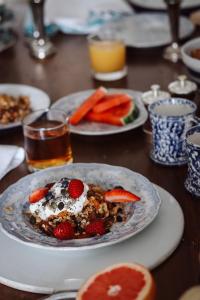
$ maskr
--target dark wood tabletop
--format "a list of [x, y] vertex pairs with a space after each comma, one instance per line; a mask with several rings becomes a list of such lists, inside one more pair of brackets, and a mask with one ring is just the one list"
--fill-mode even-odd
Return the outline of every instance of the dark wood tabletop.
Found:
[[[157, 83], [165, 90], [170, 82], [176, 79], [178, 75], [188, 73], [182, 62], [175, 64], [165, 61], [162, 57], [163, 48], [149, 49], [142, 50], [130, 48], [127, 54], [128, 76], [121, 80], [110, 83], [104, 83], [93, 80], [90, 73], [88, 53], [86, 40], [85, 36], [76, 36], [59, 34], [52, 39], [57, 49], [57, 54], [48, 60], [41, 62], [30, 57], [23, 33], [23, 22], [25, 5], [17, 3], [14, 8], [16, 13], [16, 28], [18, 36], [18, 41], [14, 47], [0, 54], [0, 83], [20, 83], [35, 86], [47, 92], [53, 102], [65, 95], [103, 85], [107, 87], [124, 88], [141, 91], [149, 90], [150, 85]], [[200, 268], [198, 257], [200, 250], [200, 201], [185, 191], [184, 184], [187, 167], [163, 167], [152, 162], [149, 157], [149, 149], [150, 145], [147, 137], [141, 127], [125, 133], [106, 136], [87, 136], [71, 135], [71, 141], [73, 150], [74, 162], [96, 162], [123, 166], [142, 174], [154, 183], [161, 186], [173, 195], [182, 207], [185, 219], [185, 228], [183, 237], [177, 249], [164, 263], [152, 271], [157, 285], [157, 300], [176, 300], [188, 288], [199, 283]], [[0, 284], [0, 299], [14, 300], [19, 299], [39, 299], [43, 296], [13, 289]], [[21, 127], [6, 131], [0, 131], [0, 144], [10, 144], [23, 146], [23, 138]], [[0, 192], [4, 191], [9, 185], [28, 174], [25, 162], [5, 176], [0, 183]], [[195, 100], [197, 104], [200, 99], [198, 94]], [[154, 247], [159, 247], [159, 243]]]

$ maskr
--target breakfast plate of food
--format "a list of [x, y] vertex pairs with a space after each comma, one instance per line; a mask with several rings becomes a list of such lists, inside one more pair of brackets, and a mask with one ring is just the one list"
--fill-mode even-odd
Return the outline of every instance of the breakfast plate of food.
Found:
[[154, 220], [158, 213], [161, 201], [155, 189], [148, 179], [141, 175], [123, 167], [92, 163], [77, 163], [62, 167], [51, 168], [26, 176], [8, 188], [2, 195], [0, 199], [0, 216], [1, 230], [13, 239], [34, 247], [53, 250], [74, 250], [93, 249], [115, 244], [134, 236], [145, 228]]
[[95, 90], [89, 90], [76, 93], [66, 96], [56, 101], [51, 107], [65, 111], [69, 117], [69, 120], [71, 128], [71, 132], [82, 135], [106, 135], [124, 132], [138, 127], [145, 123], [147, 116], [147, 112], [141, 100], [141, 93], [136, 91], [123, 89], [105, 89], [104, 87], [100, 87]]
[[39, 109], [43, 109], [48, 108], [50, 104], [50, 100], [48, 95], [43, 91], [37, 88], [31, 86], [19, 84], [0, 84], [0, 130], [2, 130], [17, 127], [21, 125], [21, 122], [24, 117], [31, 112]]

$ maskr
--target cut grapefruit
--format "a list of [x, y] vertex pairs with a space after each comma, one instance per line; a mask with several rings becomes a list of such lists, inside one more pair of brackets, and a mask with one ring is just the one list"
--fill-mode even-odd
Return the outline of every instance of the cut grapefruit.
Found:
[[155, 300], [155, 284], [152, 276], [150, 272], [143, 266], [137, 264], [131, 263], [124, 263], [122, 264], [114, 265], [107, 268], [96, 274], [87, 280], [85, 284], [81, 287], [77, 294], [76, 300]]
[[75, 125], [77, 125], [89, 111], [93, 108], [95, 104], [99, 101], [107, 94], [107, 90], [103, 87], [99, 87], [96, 91], [83, 102], [75, 111], [71, 116], [69, 119], [70, 124]]

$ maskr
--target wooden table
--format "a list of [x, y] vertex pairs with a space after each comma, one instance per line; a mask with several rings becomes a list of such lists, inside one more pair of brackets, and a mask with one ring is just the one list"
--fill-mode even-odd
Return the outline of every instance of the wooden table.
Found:
[[[157, 300], [175, 300], [188, 288], [198, 283], [200, 270], [198, 255], [200, 251], [200, 202], [185, 191], [183, 183], [186, 173], [186, 167], [165, 167], [157, 165], [149, 159], [149, 143], [141, 127], [130, 132], [115, 135], [94, 137], [73, 135], [71, 137], [74, 158], [74, 162], [97, 162], [123, 166], [142, 174], [171, 193], [179, 202], [183, 210], [185, 218], [185, 230], [181, 243], [171, 257], [153, 271], [157, 286]], [[22, 32], [22, 19], [18, 18], [17, 26], [19, 35], [18, 42], [14, 48], [0, 54], [0, 83], [21, 83], [35, 86], [47, 92], [53, 102], [63, 96], [79, 91], [97, 87], [102, 83], [92, 80], [90, 73], [86, 39], [82, 36], [57, 35], [53, 40], [57, 48], [57, 55], [43, 62], [39, 62], [30, 57]], [[177, 78], [177, 75], [187, 73], [183, 63], [173, 64], [162, 59], [162, 48], [141, 50], [128, 49], [128, 76], [124, 79], [111, 83], [105, 83], [105, 87], [127, 88], [142, 91], [148, 90], [151, 84], [157, 83], [161, 85], [162, 89], [166, 90], [169, 82]], [[0, 285], [0, 299], [14, 300], [19, 299], [40, 299], [41, 295], [24, 292]], [[21, 127], [10, 131], [0, 132], [0, 144], [24, 145]], [[25, 162], [16, 169], [3, 178], [0, 183], [0, 192], [4, 191], [7, 187], [28, 173]], [[25, 6], [20, 4], [14, 9], [22, 17]], [[200, 99], [198, 94], [196, 101]]]

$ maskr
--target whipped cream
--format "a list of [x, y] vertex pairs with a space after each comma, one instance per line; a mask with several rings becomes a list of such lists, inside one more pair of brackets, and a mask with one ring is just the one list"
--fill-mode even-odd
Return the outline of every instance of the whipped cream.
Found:
[[[80, 197], [79, 197], [75, 199], [70, 197], [67, 190], [67, 187], [63, 187], [62, 178], [60, 181], [55, 183], [49, 190], [48, 194], [38, 202], [32, 204], [31, 203], [29, 208], [31, 213], [38, 216], [39, 217], [43, 220], [47, 219], [51, 216], [55, 216], [62, 212], [62, 211], [66, 211], [70, 213], [75, 215], [81, 212], [87, 199], [87, 191], [89, 190], [89, 186], [87, 184], [83, 183], [84, 184], [84, 188], [83, 192]], [[70, 181], [70, 179], [67, 184], [67, 186]]]

